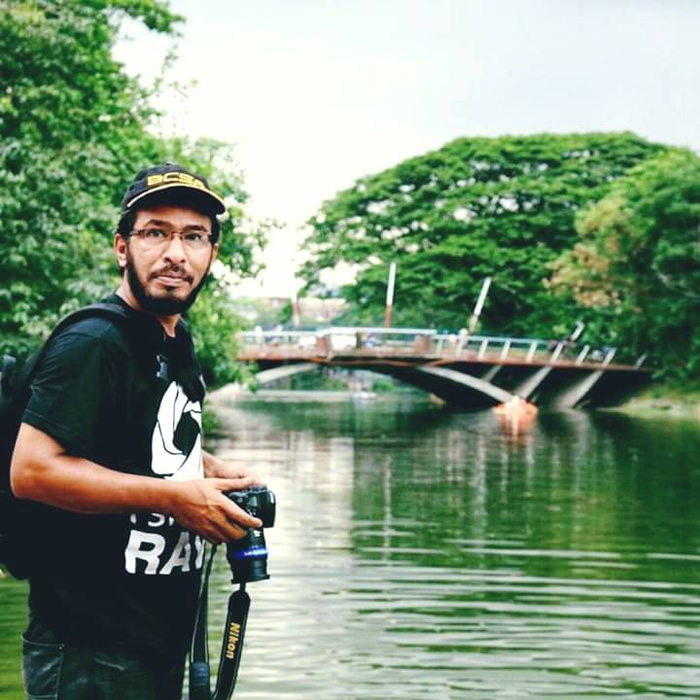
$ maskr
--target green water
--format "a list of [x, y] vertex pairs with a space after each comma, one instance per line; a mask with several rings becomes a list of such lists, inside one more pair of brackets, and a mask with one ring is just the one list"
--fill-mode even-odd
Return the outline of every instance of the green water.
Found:
[[[700, 427], [695, 423], [630, 418], [612, 414], [540, 414], [528, 432], [518, 433], [490, 413], [458, 414], [413, 401], [285, 401], [279, 397], [228, 404], [219, 410], [224, 436], [208, 445], [226, 459], [255, 466], [278, 495], [278, 522], [267, 534], [271, 580], [248, 586], [253, 600], [236, 698], [249, 699], [521, 698], [700, 697]], [[25, 614], [23, 585], [0, 580], [0, 698], [19, 697], [19, 635]], [[210, 634], [213, 648], [220, 639], [224, 604], [232, 589], [222, 556], [214, 573]]]

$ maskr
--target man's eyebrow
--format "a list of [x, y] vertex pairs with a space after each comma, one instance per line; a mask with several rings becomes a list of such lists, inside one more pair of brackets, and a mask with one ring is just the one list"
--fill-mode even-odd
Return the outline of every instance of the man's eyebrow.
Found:
[[[161, 226], [169, 228], [176, 228], [170, 222], [162, 220], [156, 219], [150, 219], [144, 222], [142, 226]], [[203, 231], [208, 232], [208, 228], [206, 226], [198, 224], [191, 224], [183, 227], [182, 230], [189, 231]]]

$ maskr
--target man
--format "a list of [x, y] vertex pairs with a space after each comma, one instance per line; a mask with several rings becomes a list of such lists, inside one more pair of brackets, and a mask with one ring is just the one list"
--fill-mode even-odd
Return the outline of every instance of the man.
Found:
[[201, 407], [204, 393], [190, 337], [179, 316], [193, 303], [218, 252], [219, 225], [216, 216], [226, 210], [223, 200], [209, 188], [207, 181], [172, 163], [141, 171], [127, 190], [113, 246], [123, 275], [118, 291], [106, 300], [127, 310], [125, 321], [95, 316], [81, 320], [59, 333], [52, 342], [38, 372], [15, 447], [11, 469], [12, 489], [19, 498], [33, 501], [33, 569], [30, 575], [29, 621], [24, 640], [24, 678], [29, 698], [172, 700], [181, 697], [185, 658], [193, 627], [203, 556], [203, 540], [219, 543], [244, 536], [245, 528], [262, 526], [223, 494], [261, 483], [250, 470], [230, 467], [201, 448]]

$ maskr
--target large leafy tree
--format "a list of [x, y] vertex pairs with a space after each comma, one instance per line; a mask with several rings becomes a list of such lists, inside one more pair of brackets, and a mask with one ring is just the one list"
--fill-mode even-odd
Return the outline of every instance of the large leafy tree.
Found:
[[[252, 252], [263, 234], [254, 228], [245, 235], [230, 235], [233, 228], [242, 225], [245, 194], [229, 149], [214, 142], [159, 138], [150, 127], [156, 114], [154, 96], [129, 77], [111, 53], [124, 18], [140, 21], [153, 31], [174, 34], [181, 19], [170, 11], [164, 0], [0, 0], [0, 245], [0, 351], [21, 352], [34, 346], [60, 314], [113, 290], [116, 274], [110, 245], [123, 189], [139, 168], [168, 159], [180, 162], [211, 178], [230, 203], [229, 216], [223, 227], [221, 259], [244, 275], [253, 268]], [[201, 326], [225, 313], [224, 296], [212, 294], [208, 312], [196, 323]], [[230, 346], [230, 338], [221, 338], [213, 356]], [[218, 382], [229, 377], [212, 370]], [[229, 367], [228, 360], [212, 365]]]
[[135, 163], [158, 153], [158, 142], [143, 129], [149, 115], [141, 89], [123, 73], [110, 54], [120, 14], [133, 16], [159, 31], [171, 31], [177, 19], [156, 1], [86, 2], [71, 0], [40, 2], [3, 1], [0, 17], [0, 84], [5, 88], [0, 98], [0, 271], [3, 283], [0, 292], [0, 327], [3, 343], [16, 348], [44, 331], [47, 322], [70, 298], [86, 296], [102, 287], [105, 279], [94, 271], [105, 268], [108, 236], [113, 224], [115, 197]]
[[700, 314], [700, 157], [690, 151], [675, 149], [638, 165], [615, 183], [603, 199], [581, 212], [577, 224], [580, 240], [556, 261], [551, 286], [556, 292], [573, 293], [578, 303], [593, 310], [609, 335], [614, 335], [619, 343], [633, 348], [639, 353], [649, 353], [668, 378], [676, 379], [700, 376], [700, 336], [697, 331]]
[[494, 281], [483, 316], [484, 327], [495, 332], [532, 335], [569, 331], [580, 312], [572, 296], [553, 297], [543, 285], [550, 273], [547, 265], [576, 241], [574, 216], [583, 206], [606, 195], [612, 181], [626, 173], [632, 166], [665, 149], [628, 133], [614, 134], [601, 133], [515, 137], [459, 139], [432, 153], [405, 161], [386, 171], [362, 179], [324, 205], [310, 224], [312, 231], [304, 246], [311, 257], [303, 270], [312, 288], [325, 271], [341, 263], [357, 266], [356, 283], [341, 290], [353, 305], [353, 320], [374, 323], [381, 321], [389, 262], [398, 262], [394, 322], [454, 329], [465, 326], [484, 277], [492, 277]]

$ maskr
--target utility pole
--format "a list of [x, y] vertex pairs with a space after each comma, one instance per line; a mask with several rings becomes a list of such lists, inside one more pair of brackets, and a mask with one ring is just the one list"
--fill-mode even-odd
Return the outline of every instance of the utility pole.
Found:
[[292, 319], [292, 326], [295, 328], [299, 328], [300, 324], [300, 314], [298, 298], [296, 291], [294, 291], [292, 297], [291, 303]]
[[475, 329], [491, 284], [492, 278], [490, 277], [486, 277], [483, 282], [479, 296], [469, 321], [468, 327], [468, 331], [471, 335]]
[[578, 340], [582, 333], [585, 328], [585, 324], [581, 321], [577, 321], [574, 329], [570, 335], [568, 339], [569, 341], [574, 342]]
[[389, 273], [386, 298], [386, 302], [384, 318], [384, 327], [390, 327], [392, 322], [392, 315], [395, 284], [396, 272], [396, 263], [391, 261], [389, 268]]

